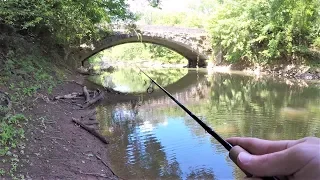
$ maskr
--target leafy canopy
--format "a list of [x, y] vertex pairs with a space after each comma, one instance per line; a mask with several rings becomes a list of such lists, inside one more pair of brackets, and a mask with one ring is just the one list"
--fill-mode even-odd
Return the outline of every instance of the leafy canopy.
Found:
[[281, 58], [293, 62], [300, 53], [307, 50], [317, 37], [320, 37], [320, 19], [320, 2], [317, 0], [267, 0], [225, 0], [220, 2], [216, 0], [216, 7], [210, 18], [207, 28], [212, 38], [213, 47], [217, 49], [221, 49], [226, 59], [233, 62], [242, 59], [260, 62], [268, 62], [271, 60]]
[[57, 0], [0, 0], [0, 19], [6, 23], [11, 25], [18, 29], [23, 30], [36, 35], [49, 31], [56, 39], [57, 43], [66, 45], [79, 44], [84, 38], [88, 39], [99, 36], [99, 29], [106, 29], [106, 25], [113, 20], [120, 19], [131, 19], [135, 17], [128, 11], [128, 6], [125, 0], [65, 0], [61, 1]]

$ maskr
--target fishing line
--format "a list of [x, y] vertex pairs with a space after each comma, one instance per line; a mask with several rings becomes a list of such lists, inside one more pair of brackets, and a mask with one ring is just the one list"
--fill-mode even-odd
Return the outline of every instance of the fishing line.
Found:
[[[157, 85], [163, 92], [167, 95], [181, 108], [189, 115], [201, 126], [205, 129], [206, 133], [207, 132], [217, 140], [225, 149], [229, 151], [229, 155], [230, 157], [234, 162], [237, 166], [237, 159], [232, 158], [231, 158], [230, 154], [233, 156], [234, 155], [237, 153], [243, 152], [247, 152], [245, 150], [238, 146], [233, 146], [229, 143], [226, 141], [213, 130], [195, 115], [188, 109], [177, 100], [167, 91], [143, 71], [142, 70], [141, 68], [137, 67], [140, 71], [141, 72], [150, 79], [151, 83], [152, 82], [147, 90], [151, 87], [153, 88], [153, 84]], [[262, 177], [263, 180], [280, 180], [276, 177]], [[248, 177], [252, 177], [253, 176], [240, 168]], [[231, 151], [233, 151], [232, 154], [231, 153]]]

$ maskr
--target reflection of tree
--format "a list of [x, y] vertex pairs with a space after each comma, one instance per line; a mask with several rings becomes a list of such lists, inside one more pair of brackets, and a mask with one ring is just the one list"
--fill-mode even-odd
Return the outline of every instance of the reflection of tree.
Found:
[[[108, 130], [110, 126], [114, 128], [113, 132], [109, 134], [111, 141], [112, 147], [108, 148], [108, 152], [113, 168], [122, 178], [129, 179], [135, 179], [145, 177], [148, 179], [155, 179], [160, 177], [167, 179], [179, 179], [181, 175], [181, 170], [177, 161], [167, 158], [165, 153], [161, 144], [148, 129], [144, 129], [143, 126], [144, 122], [138, 117], [134, 116], [128, 116], [121, 120], [110, 120], [110, 117], [115, 113], [111, 110], [115, 108], [105, 107], [99, 107], [97, 115], [101, 122], [102, 128], [102, 133]], [[122, 109], [126, 109], [119, 107], [118, 110]]]
[[[146, 92], [146, 91], [150, 84], [150, 80], [144, 75], [140, 73], [138, 69], [131, 69], [117, 69], [112, 73], [106, 72], [98, 76], [92, 77], [89, 79], [98, 84], [100, 84], [106, 87], [112, 88], [116, 88], [118, 87], [120, 91], [126, 92], [137, 93]], [[147, 74], [161, 85], [165, 87], [172, 84], [180, 79], [188, 73], [188, 69], [149, 69], [145, 71]]]
[[204, 169], [195, 169], [197, 170], [193, 170], [187, 175], [187, 179], [189, 180], [202, 179], [207, 179], [214, 180], [215, 178], [214, 173], [212, 171]]
[[[203, 83], [200, 90], [209, 89], [209, 91], [202, 91], [210, 94], [210, 98], [202, 98], [196, 104], [194, 98], [179, 99], [192, 111], [223, 137], [238, 136], [251, 136], [260, 138], [275, 139], [295, 139], [311, 135], [316, 136], [320, 136], [320, 123], [319, 125], [320, 114], [319, 103], [320, 105], [319, 89], [313, 87], [303, 88], [296, 86], [290, 86], [267, 79], [257, 80], [251, 77], [246, 77], [234, 75], [223, 75], [217, 74], [212, 77], [212, 83]], [[164, 121], [164, 116], [177, 117], [185, 117], [185, 124], [195, 136], [206, 136], [205, 132], [199, 125], [177, 106], [162, 106], [158, 109], [156, 106], [146, 112], [139, 108], [138, 115], [121, 121], [108, 121], [107, 113], [112, 114], [112, 108], [105, 108], [102, 112], [106, 113], [100, 117], [105, 118], [105, 122], [103, 126], [114, 127], [113, 133], [111, 133], [112, 141], [116, 146], [109, 149], [112, 164], [118, 169], [119, 173], [130, 176], [125, 178], [135, 178], [146, 177], [147, 179], [168, 178], [178, 178], [182, 175], [177, 161], [168, 159], [159, 141], [154, 136], [151, 129]], [[186, 176], [191, 179], [213, 179], [213, 173], [207, 171], [195, 170]], [[235, 167], [234, 173], [236, 177], [243, 176], [243, 173]], [[150, 126], [150, 129], [144, 129], [143, 136], [141, 127], [146, 124]], [[222, 146], [217, 146], [216, 152], [225, 152]], [[131, 104], [127, 106], [129, 111], [137, 106]], [[213, 143], [217, 144], [212, 137]]]

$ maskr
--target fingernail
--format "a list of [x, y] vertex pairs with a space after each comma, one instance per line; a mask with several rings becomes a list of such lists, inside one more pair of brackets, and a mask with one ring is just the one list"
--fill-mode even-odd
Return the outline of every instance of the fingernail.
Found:
[[252, 156], [247, 153], [243, 152], [241, 152], [238, 157], [239, 161], [243, 164], [247, 164], [250, 163], [250, 162], [252, 158]]

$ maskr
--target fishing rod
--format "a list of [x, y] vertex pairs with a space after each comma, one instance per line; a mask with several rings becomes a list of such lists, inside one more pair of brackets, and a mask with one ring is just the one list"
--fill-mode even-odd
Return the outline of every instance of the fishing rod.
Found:
[[[200, 119], [195, 115], [188, 109], [183, 105], [176, 99], [165, 89], [155, 81], [149, 76], [140, 68], [138, 67], [141, 72], [146, 76], [156, 85], [167, 95], [178, 105], [189, 115], [201, 126], [214, 138], [227, 150], [229, 151], [229, 156], [232, 161], [248, 176], [246, 177], [250, 177], [254, 176], [252, 175], [241, 168], [240, 167], [238, 164], [237, 159], [238, 155], [242, 152], [244, 152], [249, 153], [241, 147], [239, 146], [234, 146], [229, 143], [226, 141], [219, 135], [207, 125]], [[276, 177], [264, 177], [261, 179], [266, 180], [280, 180]], [[149, 87], [148, 90], [149, 92]]]

